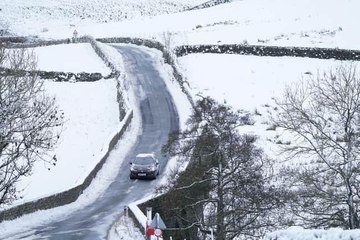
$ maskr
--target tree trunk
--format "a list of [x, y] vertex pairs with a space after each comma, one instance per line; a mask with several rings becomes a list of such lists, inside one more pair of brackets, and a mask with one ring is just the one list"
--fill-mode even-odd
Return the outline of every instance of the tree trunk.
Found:
[[223, 210], [224, 210], [223, 188], [222, 170], [222, 166], [221, 162], [219, 162], [218, 179], [217, 193], [218, 197], [217, 216], [217, 224], [216, 239], [219, 240], [225, 240], [226, 238], [225, 233], [224, 214]]

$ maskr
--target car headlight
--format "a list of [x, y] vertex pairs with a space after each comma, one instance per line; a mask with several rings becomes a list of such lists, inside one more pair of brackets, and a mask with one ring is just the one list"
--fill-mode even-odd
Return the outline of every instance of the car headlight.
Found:
[[149, 170], [151, 171], [155, 171], [156, 170], [155, 166], [152, 166], [152, 168], [151, 166]]

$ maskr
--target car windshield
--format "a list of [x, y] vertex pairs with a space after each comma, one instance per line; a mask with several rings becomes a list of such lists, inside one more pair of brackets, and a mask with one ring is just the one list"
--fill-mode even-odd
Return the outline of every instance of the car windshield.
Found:
[[133, 162], [134, 164], [141, 165], [149, 165], [154, 164], [155, 161], [154, 160], [152, 156], [143, 156], [139, 157], [140, 156], [136, 157], [134, 161]]

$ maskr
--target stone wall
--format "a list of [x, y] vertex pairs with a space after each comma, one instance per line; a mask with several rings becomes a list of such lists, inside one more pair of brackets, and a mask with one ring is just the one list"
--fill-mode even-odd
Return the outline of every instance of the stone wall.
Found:
[[88, 36], [83, 36], [75, 39], [69, 38], [64, 39], [48, 40], [45, 41], [40, 39], [28, 39], [23, 37], [5, 38], [0, 38], [0, 43], [7, 48], [31, 48], [44, 46], [57, 45], [63, 44], [78, 43], [86, 43], [90, 41]]
[[206, 2], [205, 2], [197, 6], [193, 7], [187, 10], [195, 10], [207, 8], [222, 4], [230, 2], [230, 0], [211, 0]]
[[24, 43], [28, 40], [24, 37], [10, 37], [0, 36], [0, 45], [5, 45], [11, 43]]
[[318, 48], [296, 47], [263, 46], [255, 45], [227, 44], [229, 45], [187, 45], [178, 47], [175, 49], [175, 53], [178, 57], [183, 56], [188, 54], [199, 53], [207, 53], [230, 54], [252, 55], [259, 56], [266, 56], [279, 57], [283, 56], [298, 57], [303, 57], [323, 59], [350, 60], [360, 61], [360, 50], [352, 50], [332, 48]]
[[45, 71], [35, 71], [15, 70], [7, 68], [1, 68], [0, 66], [0, 76], [10, 76], [17, 75], [15, 76], [35, 75], [42, 79], [46, 79], [51, 80], [58, 82], [66, 82], [70, 81], [79, 82], [94, 82], [99, 80], [103, 78], [107, 79], [113, 77], [115, 77], [111, 74], [107, 76], [104, 76], [100, 73], [88, 73], [84, 72], [78, 73], [67, 72]]

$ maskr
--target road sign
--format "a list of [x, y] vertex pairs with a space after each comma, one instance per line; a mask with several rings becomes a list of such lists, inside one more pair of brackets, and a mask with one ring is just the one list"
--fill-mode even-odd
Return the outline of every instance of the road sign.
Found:
[[160, 213], [156, 213], [149, 227], [155, 229], [159, 229], [163, 230], [166, 229], [166, 226], [164, 222], [161, 218], [159, 214]]
[[155, 231], [152, 227], [151, 229], [147, 224], [146, 227], [146, 232], [145, 230], [146, 236], [150, 236], [155, 234], [154, 230]]
[[162, 235], [162, 230], [157, 228], [154, 230], [154, 235], [157, 237], [161, 237]]

